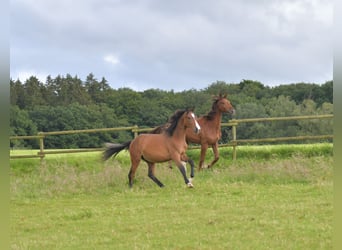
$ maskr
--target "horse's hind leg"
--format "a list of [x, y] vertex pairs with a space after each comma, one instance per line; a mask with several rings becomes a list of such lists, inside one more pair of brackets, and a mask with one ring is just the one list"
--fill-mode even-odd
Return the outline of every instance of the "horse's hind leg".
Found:
[[140, 158], [135, 159], [131, 154], [131, 166], [130, 170], [128, 174], [129, 187], [132, 188], [133, 184], [134, 176], [135, 178], [135, 173], [138, 167], [140, 162]]
[[164, 187], [164, 185], [155, 177], [154, 173], [155, 167], [155, 163], [148, 163], [148, 176], [160, 187]]
[[205, 143], [201, 144], [201, 146], [200, 159], [198, 169], [199, 171], [203, 169], [204, 165], [203, 167], [204, 164], [206, 153], [208, 146], [208, 144]]
[[214, 159], [208, 166], [208, 168], [212, 167], [219, 159], [218, 143], [217, 143], [213, 145], [212, 144], [212, 148], [214, 155]]

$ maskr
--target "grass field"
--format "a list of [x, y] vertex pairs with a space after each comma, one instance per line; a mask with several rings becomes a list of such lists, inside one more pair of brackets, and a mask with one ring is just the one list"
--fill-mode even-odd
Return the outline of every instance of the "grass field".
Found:
[[[159, 164], [155, 175], [166, 185], [162, 190], [147, 177], [147, 166], [143, 162], [138, 170], [133, 189], [128, 189], [127, 176], [129, 168], [129, 158], [127, 152], [120, 153], [116, 159], [103, 163], [99, 160], [100, 152], [63, 155], [49, 155], [41, 167], [39, 159], [19, 159], [11, 160], [11, 205], [11, 249], [332, 249], [333, 191], [333, 169], [332, 144], [255, 146], [238, 147], [238, 161], [231, 161], [231, 149], [221, 149], [221, 158], [218, 164], [212, 169], [196, 172], [193, 189], [187, 189], [177, 168], [169, 169], [166, 164]], [[191, 150], [188, 154], [198, 163], [199, 150]], [[209, 160], [212, 155], [208, 152]]]

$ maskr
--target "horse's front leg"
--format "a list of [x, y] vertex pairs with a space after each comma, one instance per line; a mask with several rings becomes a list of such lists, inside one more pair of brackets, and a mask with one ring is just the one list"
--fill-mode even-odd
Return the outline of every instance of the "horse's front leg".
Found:
[[188, 162], [189, 163], [191, 167], [190, 177], [190, 181], [191, 183], [191, 178], [194, 178], [194, 161], [191, 159], [185, 154], [184, 154], [181, 156], [181, 160], [185, 162]]
[[193, 186], [193, 185], [189, 179], [187, 178], [186, 173], [186, 162], [181, 160], [182, 159], [174, 159], [175, 164], [176, 164], [180, 171], [184, 179], [186, 185], [190, 188], [194, 187]]

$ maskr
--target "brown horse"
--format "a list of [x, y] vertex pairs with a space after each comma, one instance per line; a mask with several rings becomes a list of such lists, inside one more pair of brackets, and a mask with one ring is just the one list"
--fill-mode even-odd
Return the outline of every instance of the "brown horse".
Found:
[[[201, 145], [201, 152], [199, 164], [198, 169], [200, 170], [203, 168], [206, 152], [209, 146], [211, 146], [214, 154], [214, 159], [208, 166], [208, 168], [212, 167], [219, 159], [218, 142], [221, 137], [221, 126], [222, 114], [227, 112], [231, 114], [235, 114], [235, 110], [228, 99], [227, 100], [227, 95], [220, 94], [219, 96], [214, 96], [213, 101], [212, 108], [207, 115], [200, 116], [197, 120], [201, 128], [201, 132], [198, 134], [193, 133], [191, 130], [186, 130], [186, 139], [188, 143], [195, 143]], [[168, 123], [158, 127], [151, 131], [151, 133], [159, 133], [164, 130], [169, 126], [169, 121]]]
[[[170, 119], [170, 124], [165, 133], [159, 134], [141, 134], [131, 141], [121, 144], [107, 144], [107, 148], [103, 154], [103, 159], [106, 160], [113, 155], [115, 156], [124, 149], [128, 149], [130, 154], [131, 166], [128, 176], [129, 186], [132, 187], [135, 174], [141, 160], [144, 160], [148, 165], [148, 175], [155, 183], [161, 187], [165, 186], [154, 176], [155, 167], [155, 163], [163, 162], [173, 160], [178, 167], [184, 179], [185, 183], [188, 187], [193, 187], [191, 180], [194, 176], [194, 164], [192, 160], [188, 158], [186, 154], [187, 144], [185, 138], [185, 134], [187, 129], [193, 130], [195, 134], [199, 133], [200, 127], [192, 110], [178, 110]], [[185, 162], [189, 162], [191, 166], [190, 181], [186, 175], [186, 169]]]

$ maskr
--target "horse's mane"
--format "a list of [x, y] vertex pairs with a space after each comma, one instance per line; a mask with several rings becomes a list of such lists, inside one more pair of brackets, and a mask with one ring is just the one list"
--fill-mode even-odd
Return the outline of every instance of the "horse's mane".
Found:
[[208, 112], [208, 114], [203, 116], [206, 120], [212, 120], [216, 114], [217, 112], [216, 108], [217, 104], [217, 102], [219, 100], [214, 101], [216, 102], [213, 102], [211, 111]]
[[168, 126], [165, 131], [168, 136], [172, 136], [177, 126], [179, 120], [182, 116], [187, 110], [178, 110], [169, 118], [168, 125]]

